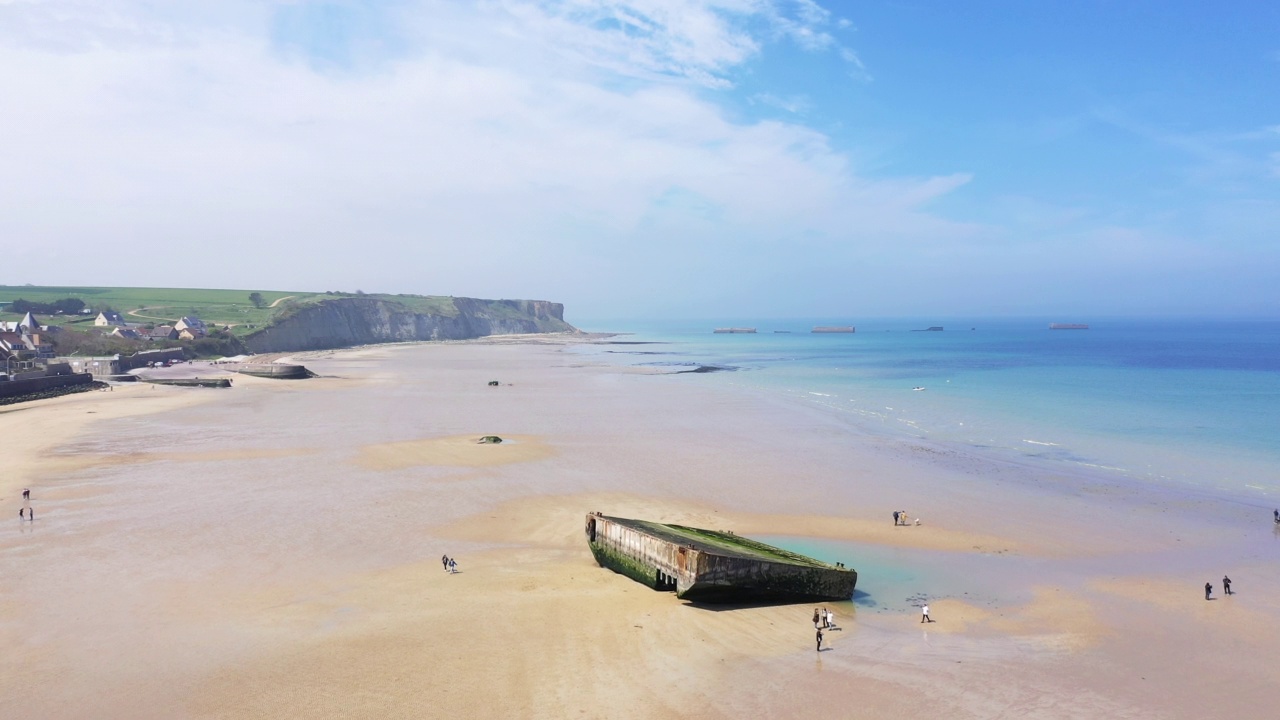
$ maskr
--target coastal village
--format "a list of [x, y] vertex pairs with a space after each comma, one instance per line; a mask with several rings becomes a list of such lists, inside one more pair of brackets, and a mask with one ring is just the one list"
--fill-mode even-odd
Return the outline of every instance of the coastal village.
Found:
[[[93, 382], [119, 376], [137, 368], [167, 365], [188, 359], [187, 342], [205, 338], [209, 333], [209, 326], [197, 316], [183, 316], [171, 324], [128, 322], [116, 311], [108, 309], [97, 312], [92, 321], [92, 333], [100, 337], [128, 341], [132, 351], [88, 356], [75, 350], [60, 354], [60, 339], [69, 339], [72, 332], [56, 324], [46, 323], [29, 310], [17, 321], [0, 321], [0, 362], [4, 363], [0, 377], [0, 401], [37, 395], [43, 397], [91, 388]], [[75, 332], [79, 337], [87, 333]]]

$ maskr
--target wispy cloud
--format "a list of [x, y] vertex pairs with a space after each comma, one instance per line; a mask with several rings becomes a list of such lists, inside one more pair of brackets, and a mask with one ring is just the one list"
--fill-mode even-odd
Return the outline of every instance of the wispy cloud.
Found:
[[1116, 108], [1098, 108], [1093, 111], [1094, 119], [1142, 138], [1146, 141], [1177, 150], [1183, 156], [1192, 160], [1195, 164], [1187, 168], [1188, 177], [1220, 187], [1226, 182], [1238, 180], [1251, 180], [1271, 173], [1270, 160], [1274, 155], [1270, 150], [1280, 139], [1276, 125], [1240, 131], [1175, 131], [1144, 121]]
[[832, 24], [830, 13], [811, 0], [509, 0], [496, 7], [515, 20], [528, 32], [554, 40], [556, 47], [580, 60], [624, 75], [663, 76], [715, 87], [732, 86], [732, 70], [760, 54], [767, 43], [789, 41], [811, 52], [842, 49], [826, 29]]
[[750, 101], [756, 103], [780, 109], [790, 113], [797, 114], [803, 113], [810, 109], [812, 104], [809, 98], [803, 95], [781, 97], [768, 93], [760, 93], [751, 96]]

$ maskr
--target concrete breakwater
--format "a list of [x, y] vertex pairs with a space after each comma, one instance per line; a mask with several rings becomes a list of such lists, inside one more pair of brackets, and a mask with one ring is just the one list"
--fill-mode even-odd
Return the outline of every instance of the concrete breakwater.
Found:
[[141, 381], [154, 384], [187, 387], [224, 388], [230, 388], [232, 384], [230, 378], [168, 377], [140, 376]]
[[656, 590], [675, 591], [677, 597], [693, 601], [710, 602], [845, 600], [851, 599], [857, 581], [857, 571], [826, 563], [730, 533], [591, 513], [586, 518], [585, 532], [590, 549], [599, 564]]
[[238, 373], [252, 376], [277, 379], [305, 379], [315, 375], [303, 365], [287, 363], [244, 363], [234, 369]]

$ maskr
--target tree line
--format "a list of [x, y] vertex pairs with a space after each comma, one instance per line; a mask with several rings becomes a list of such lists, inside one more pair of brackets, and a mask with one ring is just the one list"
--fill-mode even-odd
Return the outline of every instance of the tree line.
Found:
[[78, 298], [70, 297], [46, 303], [26, 300], [21, 298], [14, 300], [11, 304], [12, 312], [20, 314], [30, 313], [47, 315], [60, 314], [73, 315], [82, 313], [87, 307], [85, 302]]

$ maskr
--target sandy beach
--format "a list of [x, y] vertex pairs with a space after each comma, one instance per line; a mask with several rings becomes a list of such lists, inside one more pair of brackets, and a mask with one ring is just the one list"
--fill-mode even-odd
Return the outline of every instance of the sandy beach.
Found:
[[[132, 386], [0, 408], [0, 429], [10, 453], [0, 484], [0, 567], [0, 694], [32, 717], [86, 718], [359, 717], [731, 718], [757, 717], [1148, 718], [1267, 717], [1280, 702], [1274, 663], [1280, 656], [1280, 536], [1266, 511], [1210, 496], [983, 456], [977, 450], [864, 434], [830, 411], [688, 375], [636, 372], [575, 355], [564, 340], [386, 345], [299, 357], [320, 376], [306, 381], [238, 380], [230, 390]], [[736, 531], [822, 550], [860, 572], [854, 601], [830, 604], [842, 629], [827, 633], [830, 649], [815, 653], [811, 605], [696, 606], [597, 567], [582, 537], [583, 516], [594, 511]], [[31, 487], [35, 522], [18, 521], [23, 487]], [[905, 509], [923, 524], [894, 527], [893, 510]], [[442, 572], [441, 555], [456, 557], [460, 573]], [[1231, 575], [1237, 595], [1222, 596], [1222, 575]], [[500, 446], [475, 443], [482, 434], [507, 438]], [[1204, 582], [1214, 582], [1214, 601], [1203, 600]], [[919, 623], [924, 600], [935, 623]]]

